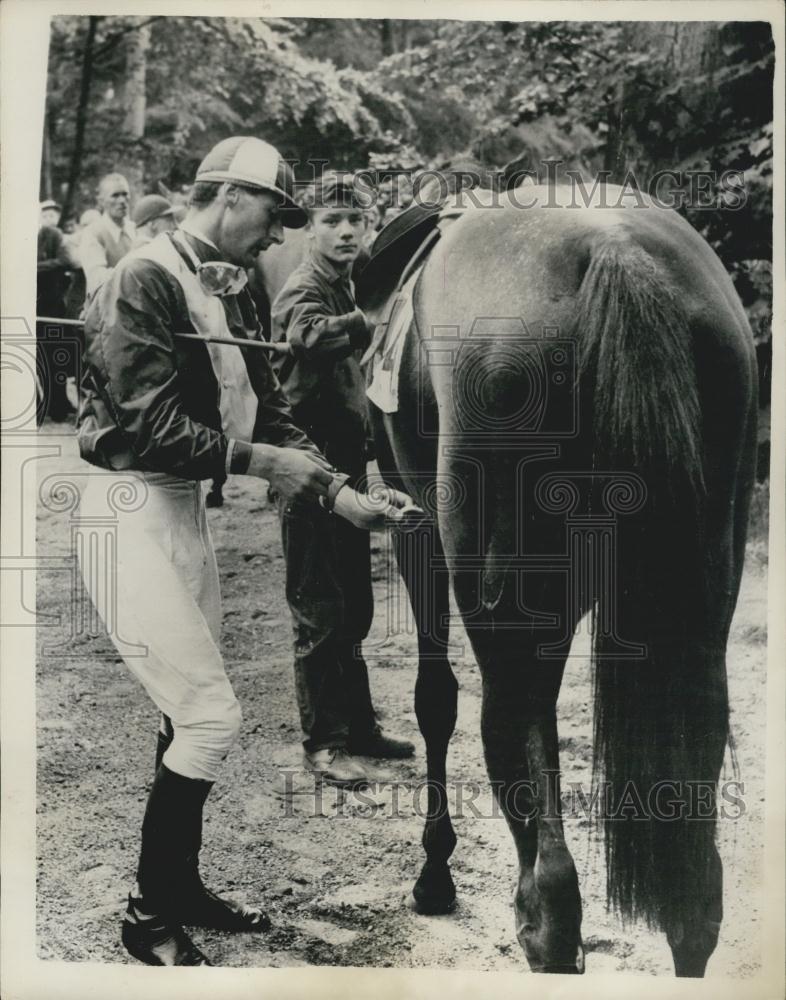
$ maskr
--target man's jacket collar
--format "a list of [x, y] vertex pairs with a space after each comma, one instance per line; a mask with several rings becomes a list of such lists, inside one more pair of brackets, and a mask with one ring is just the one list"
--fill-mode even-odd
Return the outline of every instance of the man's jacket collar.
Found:
[[312, 246], [309, 250], [309, 260], [312, 265], [329, 283], [334, 284], [340, 282], [349, 283], [350, 276], [349, 271], [343, 273], [339, 272], [330, 260]]

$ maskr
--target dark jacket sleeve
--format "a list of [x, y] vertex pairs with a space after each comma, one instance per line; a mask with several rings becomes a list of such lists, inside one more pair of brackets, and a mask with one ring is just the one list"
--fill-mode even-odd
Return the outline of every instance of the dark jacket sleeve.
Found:
[[288, 283], [280, 292], [272, 306], [272, 321], [275, 339], [286, 339], [291, 346], [294, 358], [307, 358], [313, 362], [340, 360], [348, 356], [356, 349], [363, 349], [369, 344], [369, 328], [364, 314], [359, 308], [339, 316], [332, 315], [320, 295], [318, 288], [307, 281]]
[[252, 379], [252, 384], [259, 399], [259, 404], [253, 437], [254, 441], [281, 447], [292, 447], [321, 454], [316, 446], [300, 428], [294, 423], [290, 406], [285, 394], [267, 358], [262, 356], [258, 361]]
[[[269, 353], [259, 350], [244, 350], [243, 354], [252, 387], [258, 400], [257, 416], [252, 437], [253, 441], [280, 447], [291, 447], [320, 454], [317, 448], [295, 422], [289, 402], [272, 366]], [[239, 315], [245, 317], [241, 322], [242, 336], [249, 336], [255, 340], [265, 340], [254, 296], [248, 290], [246, 294], [245, 307], [241, 296], [238, 300]], [[238, 455], [238, 463], [244, 459]]]
[[55, 271], [64, 271], [70, 269], [72, 265], [61, 232], [55, 227], [43, 227], [39, 234], [38, 248], [39, 258], [37, 265], [38, 274]]
[[115, 269], [96, 297], [87, 315], [85, 329], [88, 362], [97, 370], [96, 384], [130, 450], [142, 467], [186, 478], [199, 480], [224, 475], [228, 443], [228, 436], [194, 420], [184, 411], [181, 400], [173, 334], [177, 328], [179, 314], [177, 296], [164, 270], [151, 261], [130, 260]]

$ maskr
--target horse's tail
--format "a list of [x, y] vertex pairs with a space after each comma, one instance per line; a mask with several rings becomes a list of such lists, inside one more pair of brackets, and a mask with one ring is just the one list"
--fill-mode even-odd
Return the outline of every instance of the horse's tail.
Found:
[[637, 513], [619, 517], [613, 581], [598, 597], [595, 624], [595, 690], [594, 777], [604, 808], [608, 900], [623, 918], [643, 918], [652, 926], [674, 930], [690, 915], [714, 852], [714, 788], [703, 795], [710, 819], [697, 819], [694, 785], [717, 780], [728, 735], [727, 690], [718, 690], [717, 662], [708, 643], [690, 641], [704, 611], [704, 577], [701, 536], [703, 495], [701, 419], [695, 367], [685, 310], [672, 293], [661, 265], [627, 236], [607, 230], [598, 237], [579, 291], [577, 329], [582, 391], [586, 395], [597, 473], [625, 470], [639, 475], [644, 503]]

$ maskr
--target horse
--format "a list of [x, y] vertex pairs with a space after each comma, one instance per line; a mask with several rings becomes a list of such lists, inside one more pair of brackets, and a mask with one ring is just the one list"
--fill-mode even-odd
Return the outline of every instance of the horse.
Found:
[[[408, 493], [426, 514], [412, 526], [393, 531], [393, 545], [417, 624], [418, 658], [414, 708], [426, 750], [428, 801], [422, 843], [426, 857], [412, 891], [412, 905], [423, 914], [449, 913], [457, 895], [448, 862], [457, 843], [447, 804], [447, 750], [456, 722], [458, 684], [447, 654], [451, 589], [482, 676], [481, 734], [491, 787], [514, 840], [519, 869], [513, 904], [517, 937], [532, 972], [578, 974], [585, 970], [579, 881], [564, 835], [556, 706], [572, 636], [584, 615], [591, 615], [594, 671], [593, 779], [605, 841], [608, 904], [626, 921], [640, 919], [666, 935], [677, 976], [702, 977], [717, 942], [722, 915], [722, 864], [716, 845], [717, 785], [729, 740], [726, 645], [743, 569], [748, 512], [755, 471], [757, 385], [752, 334], [732, 282], [713, 250], [682, 217], [639, 194], [633, 206], [610, 184], [577, 205], [572, 188], [531, 185], [469, 209], [447, 225], [413, 281], [411, 325], [396, 361], [396, 405], [372, 411], [380, 472], [387, 485]], [[372, 257], [357, 293], [360, 306], [384, 329], [399, 288], [401, 265]], [[705, 789], [700, 816], [693, 800], [695, 787]]]
[[[426, 859], [412, 893], [419, 911], [449, 912], [456, 899], [448, 862], [456, 841], [446, 803], [446, 754], [456, 718], [457, 682], [446, 654], [451, 587], [482, 675], [482, 737], [488, 774], [518, 851], [519, 875], [514, 904], [517, 935], [532, 971], [578, 973], [584, 969], [578, 877], [563, 835], [556, 705], [572, 635], [583, 614], [594, 615], [594, 778], [613, 793], [602, 802], [609, 904], [626, 920], [641, 918], [667, 935], [677, 976], [702, 976], [717, 941], [722, 913], [722, 864], [715, 844], [716, 788], [730, 734], [725, 651], [743, 567], [748, 512], [755, 471], [757, 384], [752, 334], [731, 281], [713, 250], [680, 215], [641, 196], [633, 206], [611, 185], [577, 206], [571, 188], [533, 185], [464, 214], [447, 228], [423, 265], [412, 295], [413, 328], [403, 345], [397, 382], [398, 406], [389, 413], [373, 408], [380, 474], [433, 515], [416, 544], [400, 531], [393, 539], [417, 624], [420, 657], [414, 706], [426, 747], [430, 797], [423, 838]], [[385, 320], [396, 278], [368, 283], [358, 300], [373, 320]], [[666, 782], [673, 793], [668, 808], [633, 816], [619, 804], [656, 801]], [[689, 790], [700, 783], [709, 802], [700, 819]]]

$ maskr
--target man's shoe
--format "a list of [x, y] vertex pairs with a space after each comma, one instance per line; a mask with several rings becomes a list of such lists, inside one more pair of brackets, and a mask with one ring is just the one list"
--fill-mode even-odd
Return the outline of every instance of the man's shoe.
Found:
[[368, 783], [368, 776], [360, 764], [351, 758], [343, 748], [327, 748], [304, 754], [304, 767], [319, 777], [326, 783], [344, 787], [355, 787]]
[[132, 898], [129, 896], [127, 911], [122, 924], [122, 942], [127, 951], [135, 958], [147, 965], [158, 966], [208, 966], [212, 964], [179, 925], [172, 923], [158, 915], [146, 916], [135, 908]]
[[352, 754], [389, 759], [402, 759], [412, 757], [415, 751], [415, 745], [409, 741], [397, 739], [384, 735], [381, 731], [376, 730], [366, 736], [351, 740], [349, 748]]
[[201, 885], [195, 892], [182, 900], [178, 905], [175, 915], [179, 922], [185, 925], [234, 932], [264, 932], [270, 929], [271, 923], [267, 914], [256, 908], [220, 896]]
[[207, 493], [205, 503], [208, 508], [219, 508], [223, 506], [224, 502], [224, 496], [221, 488], [216, 489], [214, 488]]

